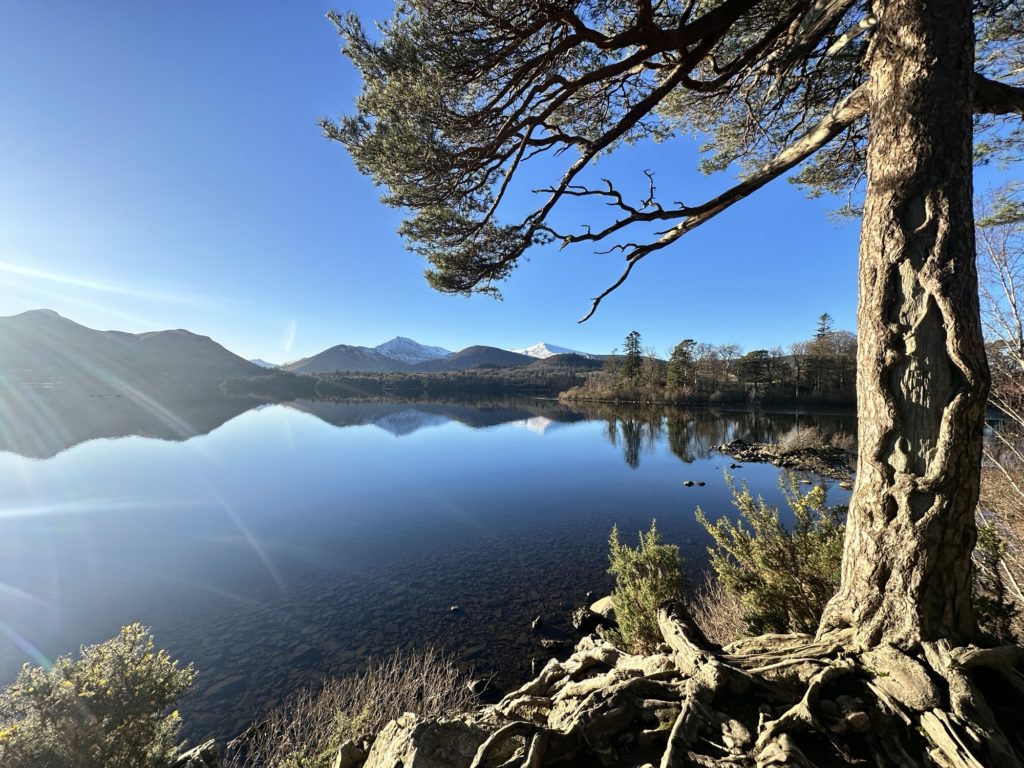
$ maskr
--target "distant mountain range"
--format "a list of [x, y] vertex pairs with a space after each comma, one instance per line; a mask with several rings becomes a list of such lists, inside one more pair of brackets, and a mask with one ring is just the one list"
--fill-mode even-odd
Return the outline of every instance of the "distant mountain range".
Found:
[[[0, 451], [11, 450], [26, 455], [44, 457], [90, 438], [140, 435], [182, 440], [203, 433], [252, 406], [251, 399], [225, 397], [221, 386], [226, 380], [262, 379], [274, 365], [263, 360], [247, 361], [208, 338], [180, 329], [136, 334], [90, 329], [49, 310], [36, 310], [0, 319], [0, 381], [4, 407], [0, 409]], [[545, 344], [533, 345], [530, 355], [486, 346], [472, 346], [455, 353], [399, 337], [373, 348], [339, 345], [281, 368], [297, 373], [457, 371], [478, 368], [525, 366], [541, 368], [597, 368], [600, 360], [557, 352], [560, 348]], [[375, 415], [374, 421], [395, 434], [403, 434], [447, 416], [427, 409], [418, 412], [402, 408]], [[521, 419], [532, 428], [535, 414], [525, 413], [502, 419]], [[341, 415], [323, 404], [321, 417]], [[473, 411], [466, 411], [472, 421], [481, 417]]]
[[284, 370], [299, 374], [325, 374], [339, 372], [357, 373], [428, 372], [453, 371], [484, 367], [511, 367], [535, 364], [539, 361], [548, 361], [548, 365], [556, 365], [563, 361], [570, 365], [572, 360], [597, 360], [597, 356], [589, 355], [542, 342], [522, 350], [508, 350], [482, 345], [475, 345], [454, 353], [440, 347], [427, 346], [405, 337], [397, 337], [373, 348], [340, 344], [310, 357], [280, 366]]
[[299, 374], [425, 372], [457, 371], [478, 368], [501, 368], [543, 364], [543, 366], [594, 367], [598, 357], [542, 342], [520, 350], [508, 350], [478, 344], [455, 352], [436, 346], [428, 346], [401, 335], [374, 348], [340, 344], [309, 357], [279, 366], [261, 359], [246, 361], [208, 338], [179, 329], [140, 334], [92, 330], [48, 310], [42, 309], [0, 319], [0, 372], [11, 382], [93, 394], [139, 390], [149, 396], [160, 392], [160, 399], [189, 397], [216, 388], [224, 379], [259, 376], [270, 370], [279, 369]]
[[[264, 360], [246, 361], [210, 339], [181, 329], [137, 334], [90, 329], [49, 310], [36, 310], [0, 319], [0, 381], [4, 407], [0, 409], [0, 451], [11, 450], [26, 455], [44, 457], [89, 438], [137, 434], [178, 440], [204, 433], [253, 405], [251, 399], [225, 397], [222, 386], [227, 380], [263, 379], [274, 366]], [[437, 372], [510, 367], [594, 369], [602, 364], [599, 359], [557, 352], [560, 348], [545, 343], [532, 346], [530, 355], [487, 346], [472, 346], [455, 353], [399, 337], [374, 348], [340, 345], [279, 368], [297, 373], [370, 372]], [[399, 409], [375, 417], [383, 428], [400, 435], [440, 418], [436, 412]], [[517, 415], [530, 428], [540, 423], [531, 421], [532, 413]]]

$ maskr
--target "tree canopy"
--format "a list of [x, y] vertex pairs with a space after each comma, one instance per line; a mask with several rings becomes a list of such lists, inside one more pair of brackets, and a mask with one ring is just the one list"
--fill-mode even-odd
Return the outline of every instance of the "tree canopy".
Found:
[[[864, 177], [868, 137], [867, 62], [878, 11], [862, 0], [405, 0], [377, 36], [368, 33], [356, 16], [330, 14], [345, 42], [344, 50], [364, 76], [355, 114], [321, 122], [328, 137], [344, 142], [361, 170], [386, 188], [384, 200], [409, 212], [400, 229], [412, 249], [429, 259], [428, 280], [441, 292], [497, 292], [496, 283], [508, 276], [526, 250], [537, 243], [589, 244], [622, 252], [626, 266], [620, 278], [594, 302], [588, 318], [602, 298], [621, 284], [641, 258], [662, 249], [775, 178], [807, 161], [793, 179], [814, 193], [852, 191]], [[973, 108], [984, 137], [977, 145], [979, 158], [1010, 157], [1019, 152], [1024, 133], [1017, 117], [1023, 112], [1024, 18], [1017, 0], [974, 0], [973, 11], [977, 48]], [[710, 200], [695, 202], [664, 198], [647, 170], [647, 193], [634, 201], [621, 191], [629, 182], [611, 178], [596, 184], [581, 181], [597, 159], [626, 142], [666, 139], [684, 133], [704, 138], [703, 172], [739, 165], [743, 179]], [[540, 190], [539, 204], [520, 218], [504, 219], [501, 205], [514, 178], [540, 156], [562, 164], [554, 179]], [[560, 231], [552, 223], [554, 209], [565, 199], [587, 197], [605, 201], [613, 215], [576, 231]]]

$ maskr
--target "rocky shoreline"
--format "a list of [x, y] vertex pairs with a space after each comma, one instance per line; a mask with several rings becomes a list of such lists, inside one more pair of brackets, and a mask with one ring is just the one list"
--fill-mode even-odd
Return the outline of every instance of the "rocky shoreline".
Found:
[[[506, 693], [494, 674], [470, 679], [468, 686], [477, 698], [478, 708], [455, 720], [431, 721], [408, 712], [392, 722], [371, 741], [349, 741], [342, 744], [334, 762], [334, 768], [358, 768], [364, 765], [391, 768], [396, 765], [423, 768], [445, 768], [462, 764], [455, 757], [465, 753], [472, 757], [482, 742], [481, 737], [513, 718], [513, 711], [503, 712], [509, 701], [518, 701], [524, 686], [517, 685], [511, 693]], [[611, 596], [592, 601], [595, 595], [587, 592], [586, 603], [572, 610], [570, 615], [550, 622], [537, 615], [529, 629], [534, 649], [529, 653], [530, 677], [534, 679], [566, 664], [572, 665], [582, 648], [591, 649], [596, 642], [611, 647], [602, 639], [606, 631], [617, 627]], [[221, 750], [216, 740], [210, 740], [178, 756], [173, 768], [218, 768]], [[225, 759], [235, 766], [240, 756], [244, 759], [250, 735], [262, 727], [258, 721], [237, 737], [224, 744]], [[454, 605], [447, 610], [456, 615], [462, 610]]]
[[748, 443], [740, 439], [718, 445], [718, 451], [733, 458], [736, 462], [761, 463], [770, 463], [776, 466], [793, 470], [811, 472], [838, 481], [840, 488], [851, 489], [856, 468], [856, 454], [842, 448], [831, 446], [824, 446], [786, 451], [776, 444], [764, 443]]
[[[956, 720], [941, 709], [937, 686], [918, 663], [891, 648], [850, 653], [848, 630], [817, 637], [797, 633], [746, 638], [721, 648], [708, 642], [682, 605], [670, 602], [661, 605], [657, 619], [664, 642], [650, 654], [633, 656], [596, 634], [584, 636], [565, 660], [551, 659], [531, 680], [494, 703], [454, 718], [424, 718], [408, 712], [389, 722], [371, 741], [345, 741], [334, 755], [333, 768], [479, 768], [539, 768], [560, 766], [742, 768], [824, 767], [837, 765], [888, 764], [883, 749], [902, 758], [898, 764], [918, 765], [912, 755], [928, 755], [935, 764], [957, 768], [981, 765], [954, 738], [962, 732]], [[952, 663], [998, 668], [1006, 650], [944, 649], [937, 650]]]

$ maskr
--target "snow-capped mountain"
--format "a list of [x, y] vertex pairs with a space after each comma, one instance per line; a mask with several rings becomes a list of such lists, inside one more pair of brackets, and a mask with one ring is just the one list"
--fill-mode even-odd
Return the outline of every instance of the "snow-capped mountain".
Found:
[[271, 369], [277, 368], [279, 366], [277, 364], [271, 363], [261, 359], [257, 358], [248, 361], [262, 368]]
[[552, 356], [562, 354], [574, 354], [590, 358], [589, 354], [550, 344], [545, 342], [541, 342], [525, 348], [510, 350], [517, 353], [540, 359], [545, 359]]
[[399, 336], [374, 348], [378, 352], [386, 357], [412, 365], [426, 361], [440, 359], [452, 354], [449, 350], [439, 347], [423, 345], [409, 338]]
[[534, 416], [527, 419], [519, 420], [510, 422], [510, 425], [524, 428], [532, 432], [543, 435], [549, 431], [565, 425], [563, 423], [556, 421], [544, 416]]

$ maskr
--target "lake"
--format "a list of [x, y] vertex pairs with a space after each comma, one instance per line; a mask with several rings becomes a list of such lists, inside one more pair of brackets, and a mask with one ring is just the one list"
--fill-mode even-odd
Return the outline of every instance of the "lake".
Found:
[[[134, 429], [131, 423], [41, 433], [7, 428], [0, 439], [0, 684], [10, 683], [24, 662], [38, 663], [115, 635], [121, 626], [137, 620], [152, 628], [159, 645], [199, 668], [196, 689], [180, 707], [191, 738], [235, 736], [264, 708], [325, 676], [343, 674], [395, 648], [432, 644], [449, 649], [506, 688], [524, 681], [540, 651], [529, 623], [539, 614], [554, 632], [566, 627], [571, 609], [608, 590], [607, 538], [616, 523], [630, 541], [655, 518], [666, 540], [679, 544], [694, 574], [703, 567], [708, 538], [693, 516], [698, 504], [713, 518], [733, 512], [724, 471], [732, 461], [713, 447], [734, 438], [771, 441], [797, 424], [853, 433], [853, 415], [658, 410], [606, 406], [571, 408], [555, 402], [526, 400], [477, 403], [301, 402], [243, 410], [235, 401], [193, 416], [186, 408]], [[747, 464], [732, 473], [772, 503], [782, 504], [775, 466]], [[829, 503], [845, 503], [848, 493], [832, 486]], [[707, 486], [686, 488], [690, 478]]]

